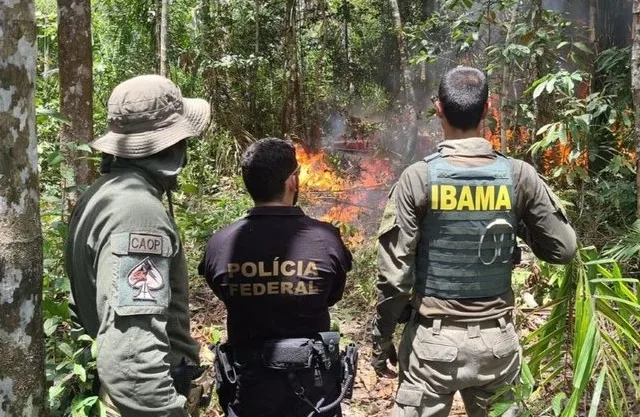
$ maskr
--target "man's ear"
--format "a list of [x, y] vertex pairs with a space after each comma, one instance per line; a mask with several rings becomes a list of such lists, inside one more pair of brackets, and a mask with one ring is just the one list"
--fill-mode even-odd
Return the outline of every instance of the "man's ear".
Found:
[[484, 119], [487, 115], [491, 106], [491, 104], [488, 100], [484, 105], [484, 111], [483, 109], [482, 119]]
[[294, 176], [293, 174], [286, 178], [285, 185], [286, 191], [290, 191], [295, 192], [296, 188], [296, 183], [297, 179], [295, 175]]
[[436, 113], [437, 116], [442, 119], [444, 116], [442, 104], [439, 100], [436, 100], [434, 104], [434, 106]]

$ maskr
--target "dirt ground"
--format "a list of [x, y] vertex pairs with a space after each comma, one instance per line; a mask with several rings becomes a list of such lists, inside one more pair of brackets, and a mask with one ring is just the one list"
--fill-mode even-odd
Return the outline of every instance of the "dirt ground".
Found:
[[[371, 347], [367, 340], [368, 331], [367, 324], [371, 319], [371, 314], [348, 309], [332, 311], [332, 319], [338, 321], [343, 340], [354, 341], [358, 346], [359, 350], [358, 371], [352, 399], [343, 402], [343, 417], [377, 417], [390, 416], [397, 387], [397, 377], [378, 377], [369, 362], [371, 357]], [[224, 305], [215, 298], [209, 289], [203, 286], [192, 290], [191, 308], [192, 312], [192, 333], [205, 347], [223, 336], [226, 317]], [[463, 403], [457, 395], [449, 417], [461, 417], [466, 416]], [[202, 417], [219, 417], [223, 415], [213, 401], [211, 407], [201, 414]], [[204, 364], [211, 363], [212, 356], [208, 349], [202, 349], [202, 360]]]

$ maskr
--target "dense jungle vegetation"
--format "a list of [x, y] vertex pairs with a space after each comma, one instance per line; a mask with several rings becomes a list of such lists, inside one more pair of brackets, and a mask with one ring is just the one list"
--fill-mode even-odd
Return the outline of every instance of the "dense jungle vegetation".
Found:
[[[195, 271], [210, 233], [241, 217], [251, 204], [239, 178], [238, 159], [248, 143], [266, 136], [286, 137], [296, 142], [306, 171], [300, 203], [307, 212], [338, 224], [355, 257], [344, 300], [332, 312], [337, 327], [362, 347], [360, 374], [353, 399], [345, 407], [345, 416], [387, 416], [395, 391], [394, 381], [377, 378], [368, 364], [370, 353], [368, 334], [376, 300], [375, 232], [387, 192], [404, 167], [432, 151], [442, 135], [430, 101], [445, 70], [463, 63], [487, 70], [491, 84], [491, 111], [485, 122], [485, 135], [500, 151], [532, 162], [559, 195], [577, 231], [582, 249], [566, 268], [544, 264], [525, 251], [525, 262], [514, 271], [518, 324], [526, 362], [515, 391], [523, 416], [640, 416], [639, 332], [640, 223], [638, 219], [636, 174], [640, 85], [631, 75], [640, 58], [632, 50], [633, 37], [631, 0], [522, 1], [518, 0], [99, 0], [90, 5], [91, 55], [82, 57], [73, 42], [60, 42], [59, 7], [66, 3], [89, 5], [89, 1], [37, 0], [37, 131], [40, 179], [40, 204], [44, 249], [43, 305], [48, 399], [51, 415], [99, 415], [102, 411], [92, 391], [94, 342], [89, 337], [73, 340], [67, 306], [69, 283], [63, 268], [63, 248], [69, 211], [78, 194], [96, 175], [97, 157], [86, 143], [106, 130], [106, 102], [113, 87], [130, 76], [163, 71], [190, 97], [204, 97], [212, 103], [213, 122], [202, 139], [189, 142], [189, 161], [175, 195], [176, 219], [184, 240], [190, 264], [194, 334], [205, 346], [224, 338], [224, 310]], [[62, 101], [72, 85], [62, 77], [79, 64], [91, 69], [92, 111], [86, 114], [64, 112]], [[69, 136], [69, 127], [79, 125], [75, 118], [84, 118], [89, 134]], [[499, 416], [509, 404], [497, 404], [491, 415]], [[221, 415], [213, 402], [206, 415]], [[211, 354], [203, 348], [203, 362], [211, 361]], [[66, 25], [82, 24], [83, 19], [71, 20]]]

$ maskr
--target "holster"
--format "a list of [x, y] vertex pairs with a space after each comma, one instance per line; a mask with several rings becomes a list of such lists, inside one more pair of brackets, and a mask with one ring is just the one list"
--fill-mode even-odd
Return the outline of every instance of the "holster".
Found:
[[358, 353], [357, 346], [353, 343], [351, 343], [346, 346], [345, 350], [342, 354], [342, 368], [341, 383], [343, 386], [344, 393], [344, 398], [352, 398], [355, 379], [357, 372]]
[[215, 357], [214, 361], [215, 387], [219, 403], [226, 416], [228, 406], [234, 395], [237, 381], [237, 377], [233, 363], [233, 359], [228, 345], [219, 343], [209, 347], [214, 353]]

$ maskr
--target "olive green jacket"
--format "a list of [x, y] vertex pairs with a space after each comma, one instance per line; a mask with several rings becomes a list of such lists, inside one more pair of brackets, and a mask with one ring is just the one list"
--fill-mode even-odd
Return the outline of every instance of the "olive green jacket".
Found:
[[[378, 295], [377, 316], [372, 333], [377, 340], [391, 338], [398, 319], [409, 302], [423, 316], [442, 316], [464, 321], [483, 320], [502, 316], [513, 308], [514, 296], [511, 290], [498, 296], [479, 299], [442, 299], [413, 293], [417, 246], [420, 239], [420, 226], [429, 206], [428, 168], [426, 161], [419, 161], [405, 169], [390, 195], [383, 217], [378, 235]], [[523, 161], [510, 158], [515, 197], [514, 209], [520, 226], [518, 235], [531, 247], [536, 256], [551, 263], [569, 263], [577, 248], [576, 236], [559, 201], [531, 165]], [[438, 150], [447, 161], [458, 165], [474, 167], [486, 165], [494, 161], [496, 156], [491, 144], [483, 138], [471, 138], [445, 141], [438, 145]]]
[[170, 367], [178, 365], [183, 358], [194, 363], [199, 364], [199, 345], [190, 335], [187, 267], [176, 224], [163, 205], [164, 188], [160, 184], [162, 174], [150, 172], [125, 160], [116, 160], [111, 170], [94, 183], [80, 199], [72, 214], [66, 246], [65, 262], [71, 285], [72, 299], [70, 305], [73, 319], [91, 336], [97, 339], [97, 364], [99, 377], [108, 394], [123, 416], [188, 416], [183, 407], [186, 398], [176, 393], [170, 373]]

